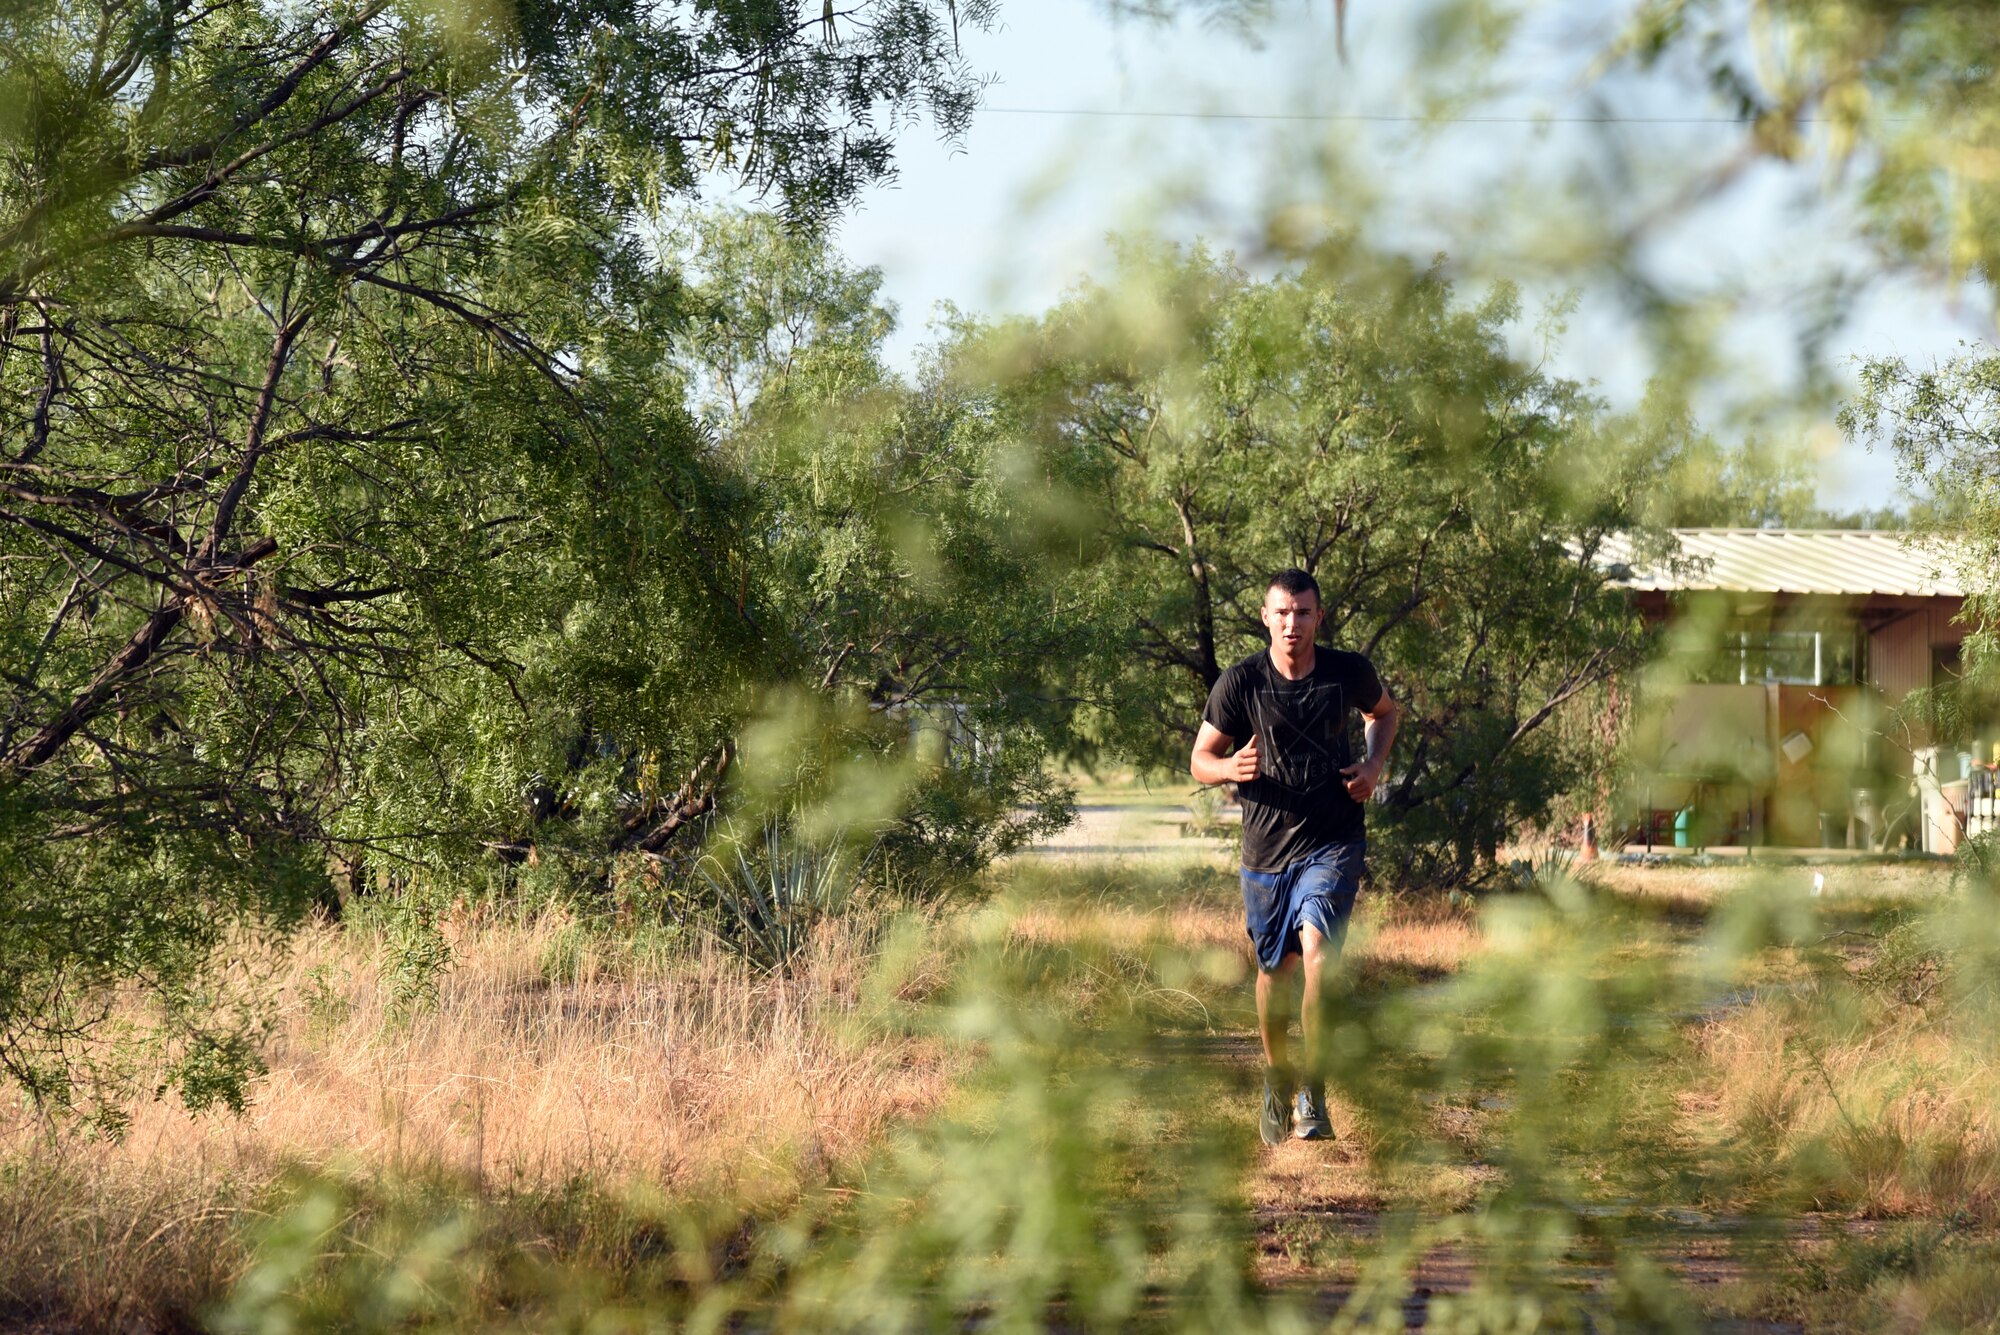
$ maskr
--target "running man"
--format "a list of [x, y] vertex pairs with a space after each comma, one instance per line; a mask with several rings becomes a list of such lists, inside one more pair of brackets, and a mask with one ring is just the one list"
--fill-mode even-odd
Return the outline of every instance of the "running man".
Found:
[[[1243, 816], [1241, 879], [1247, 924], [1258, 966], [1256, 998], [1265, 1063], [1260, 1130], [1265, 1144], [1278, 1145], [1295, 1125], [1299, 1139], [1330, 1138], [1333, 1133], [1325, 1104], [1320, 999], [1323, 972], [1337, 959], [1365, 864], [1364, 804], [1380, 781], [1400, 714], [1365, 655], [1314, 646], [1324, 614], [1316, 581], [1303, 570], [1287, 569], [1271, 577], [1260, 614], [1271, 644], [1223, 671], [1211, 690], [1190, 761], [1191, 775], [1202, 784], [1236, 783]], [[1305, 1079], [1287, 1060], [1289, 976], [1304, 959], [1301, 1021]], [[1348, 742], [1347, 712], [1359, 709], [1365, 720], [1366, 756], [1354, 763]]]

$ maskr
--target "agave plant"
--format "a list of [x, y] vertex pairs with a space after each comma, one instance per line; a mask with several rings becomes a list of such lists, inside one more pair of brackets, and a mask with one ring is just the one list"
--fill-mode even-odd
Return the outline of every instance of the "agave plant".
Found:
[[764, 823], [761, 839], [746, 839], [728, 825], [712, 850], [698, 860], [695, 870], [713, 893], [721, 921], [716, 934], [727, 944], [765, 968], [784, 969], [806, 947], [816, 924], [840, 913], [852, 902], [854, 886], [874, 854], [874, 848], [857, 858], [840, 830], [821, 841], [809, 840], [774, 817]]
[[1504, 871], [1507, 887], [1518, 893], [1536, 893], [1557, 882], [1578, 879], [1580, 866], [1575, 849], [1552, 846], [1535, 851], [1531, 855], [1511, 860]]

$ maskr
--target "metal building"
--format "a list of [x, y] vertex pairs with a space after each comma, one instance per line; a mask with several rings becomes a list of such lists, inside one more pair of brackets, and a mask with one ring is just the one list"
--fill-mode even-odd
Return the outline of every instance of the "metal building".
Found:
[[2000, 725], [1958, 746], [1943, 748], [1899, 712], [1915, 691], [1950, 686], [1957, 676], [1966, 628], [1958, 619], [1964, 600], [1951, 548], [1906, 534], [1843, 530], [1679, 529], [1666, 547], [1646, 551], [1622, 536], [1607, 543], [1599, 562], [1663, 631], [1664, 654], [1655, 672], [1639, 688], [1630, 739], [1640, 790], [1630, 794], [1640, 839], [1654, 842], [1882, 847], [1894, 843], [1948, 853], [1966, 828], [1976, 830], [1993, 816], [1993, 777], [2000, 758]]

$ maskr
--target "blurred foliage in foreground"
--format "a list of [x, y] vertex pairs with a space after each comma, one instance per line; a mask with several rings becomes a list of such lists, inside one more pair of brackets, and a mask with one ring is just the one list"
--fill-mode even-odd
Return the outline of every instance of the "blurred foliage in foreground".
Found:
[[[486, 284], [472, 314], [353, 275], [321, 296], [298, 286], [315, 259], [282, 250], [239, 284], [219, 280], [237, 235], [174, 237], [161, 320], [224, 340], [178, 351], [186, 375], [234, 357], [232, 387], [161, 412], [247, 420], [247, 443], [209, 432], [242, 483], [202, 503], [226, 465], [153, 457], [157, 433], [114, 423], [92, 376], [137, 394], [159, 368], [80, 340], [71, 353], [97, 369], [56, 380], [16, 358], [10, 392], [31, 419], [52, 384], [67, 396], [30, 470], [71, 479], [21, 497], [6, 636], [43, 677], [15, 699], [16, 782], [0, 783], [0, 842], [19, 866], [0, 1061], [47, 1105], [113, 1112], [136, 1047], [95, 1046], [108, 985], [148, 979], [171, 1079], [189, 1100], [237, 1102], [255, 1062], [254, 1006], [218, 1007], [204, 980], [227, 931], [248, 920], [281, 931], [308, 908], [368, 894], [406, 904], [418, 928], [453, 898], [487, 895], [697, 918], [782, 967], [774, 915], [730, 894], [822, 849], [893, 899], [931, 901], [1071, 816], [1056, 759], [1112, 753], [1178, 768], [1207, 683], [1230, 656], [1249, 650], [1263, 574], [1288, 564], [1319, 571], [1344, 644], [1373, 652], [1413, 710], [1383, 830], [1406, 880], [1442, 889], [1484, 877], [1507, 832], [1603, 765], [1587, 734], [1545, 725], [1639, 655], [1636, 621], [1592, 564], [1604, 533], [1666, 522], [1687, 478], [1713, 503], [1718, 449], [1683, 421], [1616, 422], [1576, 386], [1545, 377], [1505, 349], [1511, 292], [1463, 308], [1445, 278], [1340, 243], [1261, 283], [1209, 255], [1133, 250], [1124, 270], [1035, 323], [954, 326], [911, 379], [888, 370], [879, 277], [767, 217], [692, 214], [643, 245], [613, 223], [640, 207], [627, 188], [606, 185], [591, 235], [548, 253], [534, 224], [500, 209], [490, 274], [423, 251], [438, 283]], [[716, 816], [770, 830], [762, 864], [705, 847]], [[175, 543], [218, 544], [225, 530], [258, 556], [184, 576]], [[170, 523], [103, 489], [140, 483], [171, 462]], [[85, 512], [105, 532], [46, 531], [40, 512]], [[66, 297], [76, 309], [116, 311], [116, 283]], [[434, 931], [411, 935], [425, 969], [449, 966]], [[31, 336], [60, 362], [69, 332], [38, 324]], [[223, 323], [196, 319], [212, 291], [233, 293]], [[539, 340], [502, 335], [532, 310]]]
[[[912, 377], [890, 371], [878, 276], [843, 265], [811, 228], [682, 213], [709, 172], [732, 170], [778, 197], [790, 224], [824, 224], [891, 169], [884, 127], [915, 113], [962, 131], [978, 91], [958, 41], [993, 20], [989, 4], [891, 3], [840, 16], [732, 3], [682, 11], [384, 3], [109, 9], [87, 23], [49, 2], [8, 12], [0, 201], [0, 404], [12, 425], [0, 519], [0, 945], [0, 1068], [43, 1107], [91, 1110], [114, 1132], [139, 1075], [195, 1105], [239, 1105], [256, 1062], [254, 987], [216, 981], [231, 931], [281, 931], [359, 894], [408, 904], [413, 961], [449, 964], [429, 923], [439, 902], [483, 895], [700, 917], [782, 966], [773, 910], [723, 914], [706, 842], [717, 814], [776, 832], [745, 885], [824, 846], [904, 900], [934, 900], [1071, 814], [1055, 760], [1113, 754], [1176, 767], [1203, 687], [1254, 639], [1257, 581], [1278, 564], [1319, 570], [1345, 644], [1373, 652], [1414, 709], [1382, 817], [1387, 866], [1440, 890], [1487, 877], [1499, 842], [1605, 766], [1600, 740], [1558, 718], [1638, 659], [1636, 627], [1591, 564], [1606, 531], [1777, 514], [1787, 493], [1666, 406], [1621, 419], [1511, 348], [1517, 300], [1505, 286], [1465, 301], [1438, 266], [1408, 265], [1335, 228], [1284, 248], [1282, 272], [1257, 280], [1211, 254], [1130, 247], [1121, 269], [1034, 321], [954, 324]], [[1871, 80], [1925, 102], [1967, 29], [1940, 8], [1858, 18], [1860, 83], [1822, 51], [1823, 88], [1759, 111], [1760, 128]], [[1682, 7], [1650, 7], [1641, 60], [1699, 29]], [[1909, 170], [1879, 178], [1916, 216], [1939, 202]], [[1871, 65], [1870, 32], [1900, 56]]]
[[[1009, 895], [961, 923], [949, 991], [925, 1002], [903, 999], [931, 944], [913, 921], [893, 935], [854, 1019], [861, 1031], [918, 1027], [979, 1045], [983, 1062], [954, 1106], [774, 1214], [605, 1196], [585, 1182], [571, 1198], [508, 1205], [435, 1184], [404, 1189], [357, 1179], [298, 1183], [213, 1325], [231, 1331], [366, 1329], [816, 1330], [1083, 1329], [1399, 1330], [1414, 1301], [1435, 1330], [1692, 1329], [1721, 1314], [1808, 1321], [1815, 1330], [1982, 1329], [2000, 1313], [2000, 1140], [1982, 1112], [1996, 1091], [1985, 1052], [1998, 1021], [1989, 982], [2000, 957], [1991, 887], [1971, 884], [1941, 898], [1813, 897], [1796, 867], [1730, 882], [1640, 881], [1629, 895], [1564, 879], [1488, 903], [1477, 922], [1380, 923], [1381, 949], [1359, 939], [1342, 979], [1330, 1054], [1341, 1144], [1298, 1152], [1351, 1160], [1356, 1184], [1334, 1214], [1247, 1209], [1248, 1177], [1273, 1160], [1255, 1148], [1246, 1014], [1230, 954], [1171, 942], [1164, 906], [1226, 908], [1228, 887], [1212, 873], [1021, 872]], [[1464, 932], [1463, 959], [1434, 979], [1403, 964], [1412, 932]], [[1255, 1249], [1281, 1238], [1309, 1259], [1303, 1288], [1255, 1283]], [[1416, 1296], [1412, 1276], [1426, 1255], [1462, 1262], [1465, 1291]], [[1679, 1275], [1691, 1263], [1730, 1269], [1728, 1288], [1700, 1290]], [[1106, 934], [1101, 914], [1123, 908], [1154, 924], [1150, 933]]]
[[[2000, 85], [1986, 75], [2000, 58], [2000, 34], [1986, 5], [1954, 2], [1873, 4], [1839, 0], [1779, 0], [1754, 6], [1755, 22], [1744, 24], [1742, 9], [1705, 0], [1649, 0], [1637, 5], [1605, 68], [1692, 69], [1745, 125], [1737, 149], [1685, 194], [1689, 203], [1719, 192], [1755, 163], [1799, 163], [1819, 171], [1823, 200], [1848, 208], [1873, 252], [1862, 285], [1895, 273], [1919, 273], [1999, 314], [1994, 280], [2000, 256], [2000, 175], [1994, 171], [1993, 134], [2000, 121]], [[1990, 345], [1975, 345], [1929, 365], [1902, 356], [1872, 357], [1860, 363], [1857, 391], [1839, 413], [1840, 425], [1851, 441], [1890, 450], [1903, 480], [1919, 498], [1912, 525], [1944, 541], [1936, 558], [1967, 590], [1966, 680], [1916, 702], [1927, 723], [1948, 738], [2000, 700], [1995, 553], [2000, 551], [2000, 458], [1996, 451], [1996, 365]]]

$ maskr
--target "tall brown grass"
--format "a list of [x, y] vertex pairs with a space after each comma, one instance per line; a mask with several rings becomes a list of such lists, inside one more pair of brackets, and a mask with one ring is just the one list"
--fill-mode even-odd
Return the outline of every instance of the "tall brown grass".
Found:
[[643, 956], [552, 913], [526, 925], [448, 926], [453, 958], [428, 1006], [399, 1005], [380, 938], [327, 925], [305, 931], [270, 972], [276, 1025], [246, 1113], [192, 1115], [165, 1101], [134, 1106], [129, 1132], [116, 1144], [62, 1133], [18, 1109], [0, 1127], [0, 1304], [14, 1312], [100, 1328], [174, 1327], [225, 1289], [244, 1262], [243, 1227], [272, 1201], [278, 1181], [296, 1169], [369, 1178], [445, 1177], [481, 1195], [559, 1191], [581, 1181], [603, 1190], [725, 1194], [747, 1208], [786, 1197], [869, 1144], [892, 1119], [922, 1112], [942, 1099], [958, 1056], [928, 1039], [855, 1036], [841, 1016], [857, 999], [869, 963], [865, 940], [856, 930], [827, 931], [792, 977], [764, 975], [713, 947]]
[[[1762, 1001], [1704, 1024], [1697, 1046], [1705, 1062], [1702, 1088], [1690, 1103], [1711, 1134], [1751, 1160], [1798, 1176], [1809, 1207], [1878, 1218], [1931, 1216], [2000, 1224], [2000, 1075], [1982, 1038], [1913, 1008], [1876, 1006], [1823, 996], [1824, 988], [1810, 983], [1788, 997]], [[1829, 1028], [1827, 1013], [1845, 1013], [1846, 1023]]]
[[[1156, 942], [1189, 952], [1228, 952], [1248, 968], [1247, 941], [1237, 876], [1233, 870], [1198, 864], [1179, 867], [1137, 866], [1122, 872], [1118, 864], [1080, 860], [1041, 862], [1030, 876], [1018, 876], [1010, 924], [1015, 939], [1053, 945], [1087, 940], [1119, 950]], [[1401, 970], [1435, 976], [1454, 971], [1480, 948], [1480, 933], [1474, 914], [1433, 899], [1365, 891], [1358, 899], [1344, 956], [1350, 966], [1372, 971]]]
[[[481, 1201], [566, 1199], [576, 1192], [729, 1200], [735, 1209], [777, 1208], [866, 1151], [894, 1121], [938, 1109], [979, 1054], [851, 1015], [882, 1015], [876, 936], [854, 925], [826, 930], [790, 976], [764, 975], [717, 949], [594, 929], [552, 912], [526, 923], [482, 922], [467, 914], [445, 924], [453, 962], [414, 1006], [391, 940], [369, 928], [312, 927], [261, 968], [275, 1024], [248, 1112], [193, 1117], [164, 1102], [135, 1106], [128, 1134], [116, 1144], [55, 1132], [20, 1109], [0, 1118], [0, 1325], [132, 1330], [190, 1328], [248, 1265], [248, 1226], [282, 1207], [298, 1170], [367, 1182], [434, 1182]], [[1929, 1011], [1880, 996], [1860, 1009], [1811, 994], [1797, 967], [1785, 965], [1786, 990], [1697, 1022], [1697, 1059], [1684, 1099], [1690, 1137], [1823, 1184], [1810, 1206], [1868, 1214], [2000, 1217], [2000, 1082], [1978, 1048]], [[1178, 954], [1201, 966], [1202, 1015], [1234, 1036], [1220, 1051], [1254, 1062], [1240, 898], [1226, 868], [1127, 868], [1078, 860], [1010, 870], [997, 918], [973, 914], [977, 936], [997, 920], [1009, 942], [1080, 956], [1086, 942], [1138, 961]], [[1361, 987], [1394, 989], [1457, 972], [1488, 948], [1477, 914], [1432, 900], [1364, 894], [1343, 963]], [[1287, 1146], [1260, 1159], [1245, 1187], [1253, 1206], [1369, 1214], [1384, 1199], [1368, 1163], [1369, 1129], [1352, 1109], [1335, 1109], [1343, 1139], [1333, 1147]], [[915, 1001], [947, 985], [961, 956], [951, 922], [926, 926], [897, 968], [896, 1000]], [[1727, 872], [1615, 888], [1641, 897], [1676, 896], [1696, 913], [1730, 888]], [[524, 1207], [505, 1221], [515, 1252], [557, 1251], [555, 1215]], [[1245, 1114], [1226, 1080], [1203, 1096], [1233, 1101], [1208, 1111], [1223, 1122]], [[1435, 1197], [1447, 1212], [1470, 1190], [1470, 1178]], [[1069, 986], [1086, 990], [1099, 975], [1085, 958]]]

